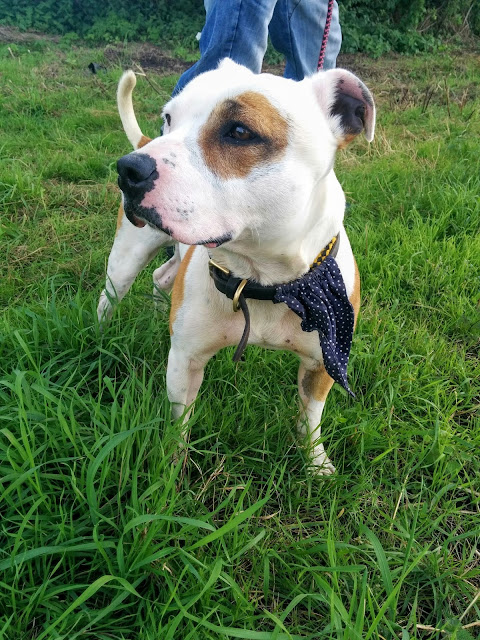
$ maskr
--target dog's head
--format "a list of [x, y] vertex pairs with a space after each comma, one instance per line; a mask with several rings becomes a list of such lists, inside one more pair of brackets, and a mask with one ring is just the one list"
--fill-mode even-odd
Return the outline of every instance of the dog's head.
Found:
[[252, 235], [260, 240], [268, 228], [268, 237], [296, 232], [301, 216], [307, 216], [322, 187], [322, 182], [332, 170], [336, 151], [363, 131], [367, 139], [372, 141], [375, 122], [375, 108], [370, 92], [360, 80], [348, 71], [338, 69], [319, 73], [299, 83], [269, 74], [257, 75], [229, 60], [224, 60], [216, 70], [198, 76], [177, 96], [169, 101], [164, 109], [164, 133], [141, 148], [118, 161], [119, 183], [124, 195], [124, 210], [131, 221], [140, 219], [170, 234], [174, 239], [187, 244], [202, 244], [212, 247]]

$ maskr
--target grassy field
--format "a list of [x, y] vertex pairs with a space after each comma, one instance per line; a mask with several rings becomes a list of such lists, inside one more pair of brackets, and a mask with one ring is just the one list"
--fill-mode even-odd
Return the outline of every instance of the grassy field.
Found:
[[[336, 169], [350, 202], [346, 223], [362, 276], [363, 305], [352, 351], [350, 379], [357, 398], [354, 402], [337, 386], [329, 396], [323, 420], [326, 446], [338, 472], [332, 477], [311, 477], [304, 452], [295, 446], [296, 360], [292, 354], [248, 348], [246, 361], [234, 367], [229, 349], [212, 360], [193, 416], [188, 466], [172, 466], [170, 458], [177, 436], [164, 390], [168, 345], [168, 309], [152, 313], [151, 267], [141, 275], [102, 336], [97, 328], [95, 310], [114, 233], [118, 197], [115, 160], [130, 150], [116, 113], [115, 90], [121, 67], [143, 57], [140, 50], [106, 52], [39, 41], [0, 45], [0, 167], [1, 245], [0, 272], [0, 639], [246, 640], [476, 638], [480, 630], [480, 349], [480, 56], [445, 52], [429, 57], [341, 60], [368, 82], [379, 109], [377, 137], [370, 146], [360, 140], [339, 155]], [[158, 134], [160, 109], [177, 79], [166, 67], [149, 71], [150, 82], [140, 79], [135, 96], [137, 113], [146, 135]], [[92, 60], [107, 67], [94, 77], [86, 67]]]

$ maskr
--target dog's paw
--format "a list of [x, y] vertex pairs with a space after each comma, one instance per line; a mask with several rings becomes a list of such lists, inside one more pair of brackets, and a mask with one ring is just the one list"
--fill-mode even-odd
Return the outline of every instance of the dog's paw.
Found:
[[330, 460], [327, 456], [324, 450], [319, 450], [315, 447], [311, 463], [313, 473], [317, 475], [332, 475], [336, 470], [334, 466]]
[[312, 467], [312, 472], [316, 475], [321, 475], [325, 476], [334, 474], [336, 471], [336, 469], [332, 463], [327, 458], [325, 462], [323, 462], [320, 466], [315, 462]]
[[112, 316], [114, 307], [108, 295], [104, 290], [101, 294], [98, 305], [97, 310], [97, 316], [100, 327], [103, 328], [108, 323]]

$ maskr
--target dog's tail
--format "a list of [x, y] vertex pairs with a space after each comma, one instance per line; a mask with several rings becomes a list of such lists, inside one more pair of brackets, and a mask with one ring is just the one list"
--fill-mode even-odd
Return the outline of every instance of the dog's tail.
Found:
[[129, 140], [135, 149], [139, 149], [148, 143], [151, 139], [143, 135], [137, 121], [134, 111], [132, 100], [132, 96], [133, 90], [136, 84], [136, 77], [132, 69], [124, 72], [119, 82], [117, 93], [117, 103], [120, 116], [124, 130]]

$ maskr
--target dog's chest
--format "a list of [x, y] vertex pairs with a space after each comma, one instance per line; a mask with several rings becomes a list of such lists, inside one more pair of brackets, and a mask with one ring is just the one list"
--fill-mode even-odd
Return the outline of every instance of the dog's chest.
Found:
[[252, 300], [248, 300], [251, 319], [251, 327], [249, 343], [266, 348], [288, 350], [303, 356], [307, 356], [319, 362], [323, 359], [317, 332], [306, 333], [301, 328], [301, 319], [282, 303], [278, 304]]
[[[188, 332], [189, 338], [195, 345], [195, 351], [209, 353], [225, 347], [239, 344], [245, 327], [245, 320], [242, 311], [233, 312], [232, 300], [216, 289], [213, 280], [208, 273], [208, 253], [202, 248], [196, 248], [191, 254], [191, 261], [186, 271], [184, 284], [178, 276], [175, 287], [182, 289], [184, 294], [181, 306], [176, 314], [176, 319], [173, 325], [173, 339], [178, 333], [185, 335], [185, 331], [182, 326], [192, 328]], [[250, 317], [250, 331], [248, 343], [265, 348], [292, 351], [304, 360], [308, 359], [311, 363], [322, 363], [323, 359], [318, 331], [306, 332], [302, 330], [300, 317], [288, 308], [285, 303], [247, 299]]]

